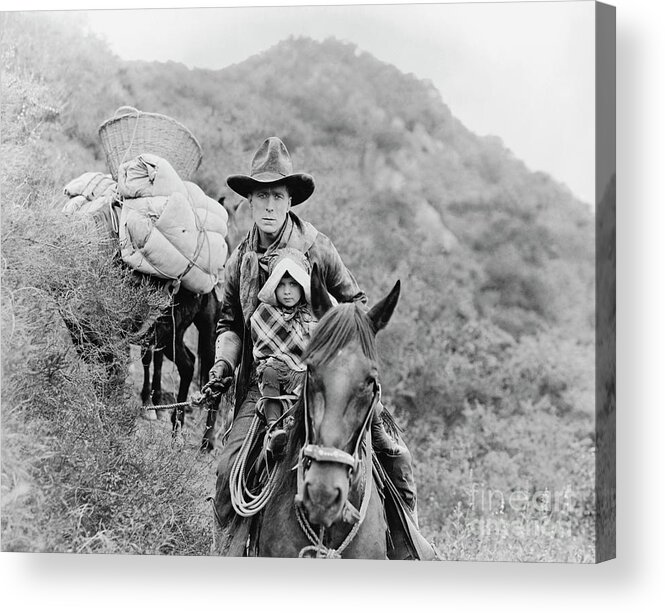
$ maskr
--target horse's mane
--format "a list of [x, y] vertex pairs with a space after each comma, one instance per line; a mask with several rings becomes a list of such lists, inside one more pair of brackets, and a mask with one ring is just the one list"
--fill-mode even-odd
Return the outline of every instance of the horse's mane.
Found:
[[327, 312], [315, 327], [309, 344], [303, 356], [303, 361], [316, 367], [324, 366], [344, 347], [354, 340], [358, 340], [364, 356], [373, 361], [377, 361], [377, 353], [374, 333], [367, 315], [357, 303], [343, 303]]

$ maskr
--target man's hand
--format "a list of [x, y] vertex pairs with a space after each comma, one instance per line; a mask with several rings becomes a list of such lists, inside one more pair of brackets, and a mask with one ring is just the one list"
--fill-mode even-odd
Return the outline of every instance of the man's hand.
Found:
[[233, 371], [229, 363], [221, 359], [215, 362], [209, 373], [209, 381], [203, 387], [201, 391], [205, 394], [215, 394], [215, 395], [226, 392], [233, 382]]

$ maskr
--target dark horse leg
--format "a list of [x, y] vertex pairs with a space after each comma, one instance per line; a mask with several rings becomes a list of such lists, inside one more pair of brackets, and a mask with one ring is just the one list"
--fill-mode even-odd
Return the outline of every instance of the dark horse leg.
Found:
[[[161, 390], [161, 361], [164, 355], [176, 365], [180, 379], [177, 399], [178, 403], [186, 401], [194, 372], [195, 357], [184, 341], [185, 332], [192, 323], [196, 325], [198, 332], [198, 355], [200, 362], [200, 386], [204, 385], [208, 379], [208, 374], [214, 362], [215, 338], [215, 328], [219, 314], [220, 304], [214, 291], [206, 295], [195, 294], [182, 288], [175, 296], [172, 310], [160, 317], [155, 327], [156, 346], [161, 351], [155, 350], [155, 369], [152, 386], [154, 404], [161, 404], [154, 390]], [[209, 408], [206, 423], [206, 427], [201, 445], [202, 450], [212, 450], [214, 443], [214, 430], [219, 399]], [[179, 407], [172, 412], [171, 419], [175, 431], [184, 425], [184, 409]], [[147, 384], [144, 378], [144, 389]]]
[[153, 351], [151, 347], [143, 347], [141, 350], [141, 360], [143, 367], [143, 372], [144, 376], [143, 380], [143, 384], [141, 392], [141, 397], [142, 405], [146, 406], [151, 402], [150, 368], [152, 363]]
[[162, 404], [162, 392], [161, 383], [162, 369], [164, 354], [163, 350], [157, 349], [153, 351], [153, 364], [154, 368], [151, 389], [151, 393], [153, 404], [158, 405]]
[[[215, 350], [215, 329], [219, 313], [220, 305], [214, 291], [204, 296], [201, 307], [193, 319], [198, 331], [198, 352], [200, 363], [200, 388], [207, 383], [209, 372], [214, 362]], [[206, 424], [201, 445], [201, 451], [211, 451], [214, 447], [214, 436], [216, 420], [220, 401], [219, 397], [206, 405], [207, 411]]]
[[[192, 352], [186, 345], [184, 341], [184, 329], [180, 330], [176, 329], [175, 342], [171, 345], [166, 344], [163, 349], [163, 354], [175, 364], [179, 375], [180, 379], [176, 402], [181, 403], [186, 401], [194, 372], [195, 356]], [[183, 407], [176, 407], [171, 415], [171, 420], [173, 427], [174, 433], [180, 428], [184, 427], [184, 414], [185, 412]]]
[[[195, 356], [184, 342], [184, 335], [187, 329], [192, 323], [201, 305], [202, 296], [182, 288], [174, 297], [174, 303], [171, 310], [159, 319], [156, 326], [156, 346], [160, 349], [160, 353], [164, 355], [176, 365], [180, 380], [176, 402], [181, 403], [186, 401], [194, 372]], [[170, 414], [174, 433], [184, 425], [184, 407], [178, 407]], [[156, 367], [155, 377], [161, 378], [161, 361]]]
[[153, 349], [149, 346], [141, 347], [141, 360], [143, 367], [143, 383], [141, 391], [141, 399], [143, 410], [143, 418], [150, 420], [156, 419], [156, 413], [149, 407], [152, 403], [152, 398], [150, 380], [150, 372], [153, 356]]
[[[142, 406], [147, 408], [153, 405], [161, 406], [162, 400], [162, 395], [161, 382], [163, 359], [164, 355], [161, 349], [154, 349], [151, 347], [143, 347], [141, 351], [141, 360], [143, 367], [143, 383], [141, 391], [141, 396]], [[154, 368], [151, 381], [151, 366], [154, 366]]]

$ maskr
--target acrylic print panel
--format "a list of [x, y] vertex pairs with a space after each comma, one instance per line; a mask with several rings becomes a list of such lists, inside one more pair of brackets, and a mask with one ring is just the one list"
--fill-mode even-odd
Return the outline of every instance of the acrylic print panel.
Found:
[[[2, 269], [3, 471], [2, 547], [4, 551], [411, 559], [594, 562], [614, 557], [614, 268], [614, 8], [590, 2], [512, 3], [4, 13]], [[259, 304], [258, 292], [286, 246], [307, 255], [303, 274], [312, 280], [312, 299], [292, 308]], [[190, 275], [205, 268], [220, 286], [192, 290]], [[321, 282], [340, 303], [368, 303], [370, 312], [343, 304], [328, 313]], [[128, 250], [154, 265], [150, 275], [136, 274]], [[285, 177], [288, 197], [260, 183]], [[236, 249], [222, 272], [214, 266], [226, 249]], [[266, 361], [280, 366], [270, 388]], [[288, 434], [284, 449], [273, 434], [280, 428]], [[266, 417], [279, 417], [266, 440]], [[221, 384], [205, 385], [211, 367]], [[263, 325], [251, 335], [251, 313]]]

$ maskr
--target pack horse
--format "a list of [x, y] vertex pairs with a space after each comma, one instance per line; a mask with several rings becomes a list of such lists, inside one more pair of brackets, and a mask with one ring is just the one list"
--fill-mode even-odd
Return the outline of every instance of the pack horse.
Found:
[[[194, 372], [195, 356], [185, 343], [183, 334], [192, 323], [199, 331], [198, 354], [200, 361], [201, 384], [205, 383], [214, 360], [215, 327], [220, 306], [217, 290], [222, 278], [229, 246], [228, 228], [229, 214], [223, 202], [208, 197], [199, 186], [189, 181], [203, 160], [200, 144], [187, 128], [170, 117], [154, 113], [144, 113], [132, 107], [121, 107], [114, 116], [100, 126], [99, 133], [110, 174], [87, 172], [70, 182], [64, 190], [68, 199], [63, 208], [64, 213], [93, 219], [102, 243], [114, 246], [114, 258], [140, 276], [145, 275], [156, 287], [171, 293], [172, 307], [156, 320], [141, 322], [137, 330], [127, 331], [127, 336], [141, 344], [144, 381], [141, 396], [145, 405], [159, 405], [161, 398], [161, 368], [164, 355], [174, 362], [180, 377], [176, 409], [172, 414], [174, 432], [184, 424], [184, 409]], [[101, 342], [91, 331], [81, 330], [80, 323], [64, 319], [82, 356], [96, 355], [84, 348]], [[214, 445], [214, 428], [219, 398], [208, 403], [209, 412], [201, 448], [210, 450]], [[116, 356], [106, 354], [101, 357], [112, 367]], [[150, 367], [153, 362], [155, 369], [150, 380]]]

